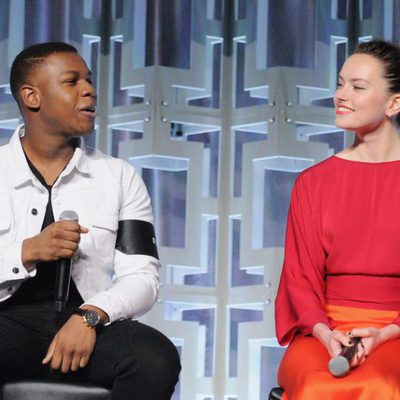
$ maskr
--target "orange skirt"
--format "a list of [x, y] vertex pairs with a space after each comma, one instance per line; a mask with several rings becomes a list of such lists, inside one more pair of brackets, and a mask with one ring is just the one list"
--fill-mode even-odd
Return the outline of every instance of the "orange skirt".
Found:
[[[329, 354], [317, 339], [299, 335], [289, 346], [281, 362], [278, 373], [278, 383], [286, 390], [282, 400], [379, 400], [400, 400], [400, 338], [385, 343], [375, 349], [364, 363], [350, 372], [347, 376], [340, 378], [333, 377], [328, 370]], [[336, 322], [336, 329], [346, 332], [354, 328], [374, 327], [380, 328], [391, 323], [398, 315], [397, 311], [372, 310], [331, 305], [327, 307], [327, 315]]]

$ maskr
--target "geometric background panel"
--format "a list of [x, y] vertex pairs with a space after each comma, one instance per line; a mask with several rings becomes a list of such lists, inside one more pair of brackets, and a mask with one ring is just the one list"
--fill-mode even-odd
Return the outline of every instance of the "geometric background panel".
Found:
[[162, 262], [160, 295], [156, 305], [141, 319], [169, 336], [180, 352], [183, 368], [173, 400], [264, 400], [271, 387], [276, 384], [276, 371], [284, 349], [277, 346], [274, 322], [274, 301], [281, 271], [287, 211], [293, 182], [301, 171], [352, 144], [352, 136], [334, 126], [333, 98], [338, 73], [345, 59], [359, 41], [371, 38], [400, 39], [400, 1], [396, 0], [72, 0], [0, 0], [0, 144], [5, 143], [20, 120], [18, 109], [10, 94], [8, 80], [12, 60], [22, 48], [41, 41], [62, 40], [76, 46], [90, 67], [99, 97], [95, 132], [85, 140], [88, 145], [130, 162], [142, 176], [151, 196], [160, 256]]

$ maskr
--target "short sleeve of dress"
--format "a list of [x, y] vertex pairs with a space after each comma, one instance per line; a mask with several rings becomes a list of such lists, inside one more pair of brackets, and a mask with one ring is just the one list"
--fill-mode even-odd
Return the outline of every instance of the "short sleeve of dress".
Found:
[[307, 188], [309, 184], [302, 173], [297, 179], [292, 192], [287, 225], [285, 244], [285, 258], [275, 304], [276, 331], [278, 340], [281, 345], [289, 343], [297, 333], [305, 335], [310, 334], [314, 325], [321, 322], [331, 326], [325, 311], [325, 262], [326, 256], [322, 244], [318, 217], [313, 212], [313, 201], [310, 197]]

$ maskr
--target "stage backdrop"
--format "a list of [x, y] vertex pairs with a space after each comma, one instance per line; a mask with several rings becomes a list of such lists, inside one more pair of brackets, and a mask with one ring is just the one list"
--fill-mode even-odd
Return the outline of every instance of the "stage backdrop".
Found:
[[0, 142], [6, 142], [19, 121], [18, 110], [9, 93], [8, 78], [12, 60], [23, 47], [43, 41], [61, 40], [76, 45], [93, 72], [99, 97], [96, 131], [87, 141], [88, 145], [129, 161], [142, 174], [152, 198], [160, 254], [163, 265], [161, 273], [162, 286], [158, 303], [143, 320], [161, 330], [173, 340], [181, 354], [184, 369], [173, 400], [264, 400], [275, 381], [276, 369], [282, 350], [276, 347], [273, 304], [281, 269], [286, 216], [291, 188], [299, 172], [340, 150], [352, 141], [350, 135], [334, 127], [332, 103], [337, 74], [346, 56], [356, 43], [374, 37], [399, 38], [400, 0], [15, 0], [0, 0]]

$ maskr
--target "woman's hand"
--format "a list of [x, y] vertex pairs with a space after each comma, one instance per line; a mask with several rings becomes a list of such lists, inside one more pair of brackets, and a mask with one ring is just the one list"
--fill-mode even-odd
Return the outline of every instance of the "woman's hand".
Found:
[[338, 330], [332, 330], [325, 324], [321, 323], [317, 323], [313, 328], [313, 336], [321, 342], [328, 352], [331, 358], [335, 357], [339, 355], [343, 349], [343, 347], [349, 347], [353, 345], [352, 337]]
[[363, 363], [367, 359], [368, 355], [372, 352], [379, 346], [383, 343], [390, 340], [395, 339], [400, 337], [400, 327], [394, 324], [390, 324], [380, 329], [372, 327], [366, 328], [352, 329], [349, 333], [349, 337], [358, 337], [362, 338], [358, 345], [358, 350], [353, 359], [351, 363], [351, 367], [357, 366]]

